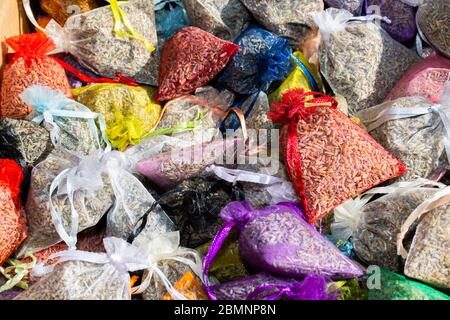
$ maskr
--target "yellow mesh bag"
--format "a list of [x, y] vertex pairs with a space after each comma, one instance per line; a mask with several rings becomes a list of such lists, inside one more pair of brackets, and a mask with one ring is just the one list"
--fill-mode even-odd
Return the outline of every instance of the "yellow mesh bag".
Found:
[[73, 89], [73, 94], [76, 100], [91, 109], [92, 111], [100, 113], [104, 116], [106, 123], [106, 134], [112, 146], [122, 151], [130, 145], [138, 144], [144, 136], [155, 128], [160, 117], [161, 111], [161, 106], [155, 101], [156, 93], [156, 88], [146, 86], [138, 87], [121, 84], [100, 83], [90, 85], [80, 88]]

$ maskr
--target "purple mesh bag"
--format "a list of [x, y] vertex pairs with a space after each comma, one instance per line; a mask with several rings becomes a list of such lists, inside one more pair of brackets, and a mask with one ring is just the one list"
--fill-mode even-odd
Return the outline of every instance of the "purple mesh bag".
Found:
[[314, 273], [329, 277], [334, 280], [341, 279], [349, 279], [363, 276], [364, 273], [358, 265], [347, 257], [332, 243], [326, 239], [311, 225], [306, 222], [301, 211], [295, 203], [285, 202], [258, 210], [253, 209], [249, 202], [244, 201], [240, 202], [232, 202], [222, 209], [220, 215], [225, 223], [214, 239], [204, 260], [203, 270], [208, 292], [213, 300], [215, 295], [209, 290], [207, 274], [214, 259], [231, 230], [235, 227], [240, 230], [239, 241], [239, 248], [241, 256], [248, 264], [256, 269], [294, 278], [299, 279], [310, 273]]
[[416, 8], [413, 7], [399, 0], [365, 0], [365, 6], [366, 14], [377, 14], [388, 17], [391, 21], [391, 23], [382, 22], [381, 27], [385, 30], [397, 41], [402, 42], [410, 40], [415, 37], [417, 32], [416, 19]]
[[254, 275], [220, 284], [209, 287], [218, 300], [334, 300], [338, 297], [338, 292], [328, 292], [327, 287], [327, 280], [324, 276], [313, 274], [309, 274], [301, 281], [289, 278], [284, 278], [273, 276], [266, 272], [262, 272]]

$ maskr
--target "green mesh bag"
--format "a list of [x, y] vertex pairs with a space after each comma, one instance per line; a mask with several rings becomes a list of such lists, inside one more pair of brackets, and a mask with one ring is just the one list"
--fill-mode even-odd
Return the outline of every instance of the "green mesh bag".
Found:
[[383, 269], [381, 269], [381, 278], [380, 289], [369, 289], [368, 296], [368, 300], [450, 300], [449, 296], [426, 285], [413, 281], [409, 280], [403, 276]]

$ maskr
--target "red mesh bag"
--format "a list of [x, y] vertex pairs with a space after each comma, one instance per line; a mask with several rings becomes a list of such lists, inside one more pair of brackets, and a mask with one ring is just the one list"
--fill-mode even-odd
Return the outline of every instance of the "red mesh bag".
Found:
[[240, 47], [232, 43], [222, 40], [207, 32], [195, 27], [186, 27], [177, 31], [164, 45], [162, 49], [160, 66], [157, 101], [163, 101], [170, 100], [192, 92], [196, 89], [205, 85], [215, 77], [226, 65], [230, 59], [237, 51]]
[[0, 267], [19, 246], [26, 237], [26, 231], [21, 212], [22, 208], [20, 198], [20, 187], [24, 177], [22, 169], [14, 160], [4, 159], [0, 159]]
[[332, 98], [316, 92], [305, 92], [301, 89], [295, 89], [285, 93], [280, 102], [274, 102], [268, 116], [273, 122], [285, 124], [287, 132], [282, 136], [287, 141], [281, 141], [280, 145], [285, 147], [284, 154], [286, 166], [296, 192], [299, 196], [309, 223], [313, 223], [320, 219], [342, 203], [387, 180], [401, 175], [407, 171], [402, 163], [389, 153], [365, 131], [337, 109], [337, 101]]
[[38, 84], [62, 91], [67, 97], [72, 98], [70, 86], [64, 69], [53, 59], [45, 54], [50, 52], [56, 48], [52, 40], [44, 35], [39, 33], [33, 33], [10, 37], [5, 41], [15, 52], [11, 60], [6, 66], [3, 72], [2, 79], [0, 113], [0, 117], [17, 118], [15, 119], [25, 118], [32, 110], [28, 105], [23, 102], [19, 96], [25, 89], [31, 85]]

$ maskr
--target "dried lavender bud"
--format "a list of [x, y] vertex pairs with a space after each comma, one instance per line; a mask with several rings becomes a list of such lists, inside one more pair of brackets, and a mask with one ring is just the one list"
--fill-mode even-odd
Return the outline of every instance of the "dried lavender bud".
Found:
[[[29, 230], [29, 235], [18, 253], [19, 256], [23, 256], [27, 251], [34, 252], [47, 248], [62, 240], [55, 228], [50, 210], [49, 195], [50, 187], [56, 176], [66, 169], [75, 167], [80, 160], [75, 156], [61, 150], [55, 149], [47, 158], [46, 160], [40, 163], [33, 169], [31, 179], [30, 188], [26, 205], [27, 219]], [[78, 229], [79, 232], [95, 225], [113, 204], [114, 198], [114, 193], [108, 181], [107, 176], [104, 172], [102, 176], [104, 183], [104, 187], [90, 195], [88, 193], [84, 198], [84, 207], [81, 200], [74, 200], [75, 209], [78, 211], [79, 216]], [[60, 195], [54, 194], [52, 197], [56, 210], [61, 213], [63, 226], [67, 231], [71, 226], [71, 206], [67, 199], [67, 195]]]
[[359, 15], [361, 11], [363, 3], [364, 0], [324, 0], [327, 5], [334, 8], [349, 10], [348, 11], [355, 15]]
[[322, 0], [286, 0], [282, 1], [272, 0], [240, 0], [258, 22], [266, 28], [280, 36], [293, 40], [304, 37], [307, 33], [309, 29], [313, 24], [311, 13], [316, 12], [321, 12], [324, 8], [324, 4]]
[[426, 0], [424, 4], [419, 7], [417, 14], [417, 24], [425, 40], [448, 58], [450, 58], [450, 2], [447, 0]]
[[381, 103], [408, 68], [413, 64], [419, 61], [419, 56], [393, 39], [382, 29], [372, 22], [344, 21], [345, 27], [342, 31], [335, 32], [327, 25], [326, 18], [333, 19], [348, 14], [346, 19], [351, 19], [351, 15], [344, 10], [328, 9], [324, 13], [315, 15], [316, 22], [321, 30], [322, 38], [319, 53], [321, 71], [335, 93], [344, 96], [347, 100], [349, 107], [349, 114], [352, 116], [357, 112]]
[[340, 252], [332, 243], [325, 239], [295, 213], [281, 207], [273, 206], [265, 209], [272, 213], [262, 214], [248, 222], [241, 231], [239, 242], [241, 256], [253, 267], [278, 274], [298, 277], [311, 272], [319, 273], [336, 279], [351, 278], [362, 275], [360, 268]]
[[198, 27], [213, 34], [222, 39], [232, 41], [246, 28], [250, 20], [250, 16], [249, 13], [239, 0], [183, 0], [184, 5], [191, 25]]
[[404, 192], [399, 192], [384, 196], [369, 203], [363, 207], [359, 224], [352, 237], [352, 242], [357, 256], [368, 265], [376, 265], [397, 272], [403, 271], [403, 262], [397, 254], [397, 246], [396, 239], [401, 227], [411, 213], [415, 209], [422, 203], [436, 193], [439, 189], [424, 189], [415, 189]]
[[[446, 130], [438, 112], [431, 109], [433, 105], [426, 98], [420, 97], [404, 97], [361, 111], [358, 115], [364, 125], [370, 129], [369, 133], [385, 148], [405, 164], [407, 172], [396, 180], [406, 181], [421, 177], [430, 179], [443, 170], [447, 162], [444, 143]], [[370, 127], [373, 119], [377, 119], [381, 112], [386, 113], [395, 108], [400, 110], [409, 108], [413, 110], [416, 108], [425, 108], [425, 113], [415, 115], [405, 118], [388, 120], [372, 130]]]
[[450, 279], [449, 275], [450, 271], [449, 259], [450, 245], [450, 228], [447, 227], [450, 225], [450, 205], [447, 203], [432, 210], [422, 218], [418, 226], [406, 260], [404, 272], [406, 276], [428, 283], [435, 287], [442, 288], [450, 288]]
[[[191, 270], [189, 266], [183, 263], [173, 260], [161, 260], [157, 265], [157, 266], [167, 278], [173, 286], [186, 272], [188, 272]], [[161, 299], [167, 291], [167, 290], [162, 281], [157, 274], [153, 273], [152, 278], [148, 287], [142, 294], [143, 300], [161, 300]], [[143, 277], [147, 277], [150, 271], [145, 271]]]
[[[150, 52], [142, 42], [136, 39], [124, 37], [118, 37], [114, 31], [115, 21], [111, 7], [104, 6], [79, 15], [72, 16], [67, 20], [65, 31], [69, 36], [70, 47], [66, 48], [85, 67], [96, 73], [106, 77], [115, 78], [117, 72], [138, 82], [153, 85], [157, 83], [157, 75], [155, 67], [156, 52]], [[152, 1], [142, 0], [133, 0], [119, 4], [134, 30], [146, 40], [153, 47], [157, 47], [157, 38], [154, 14], [154, 9]], [[128, 31], [120, 24], [119, 29], [123, 32]], [[67, 25], [75, 25], [78, 27], [68, 29]], [[55, 27], [49, 24], [46, 29]]]
[[22, 120], [18, 120], [5, 118], [0, 120], [0, 136], [2, 139], [6, 136], [11, 135], [16, 143], [16, 147], [19, 151], [27, 164], [34, 166], [46, 158], [49, 153], [54, 149], [50, 139], [49, 132], [44, 128], [30, 121]]

